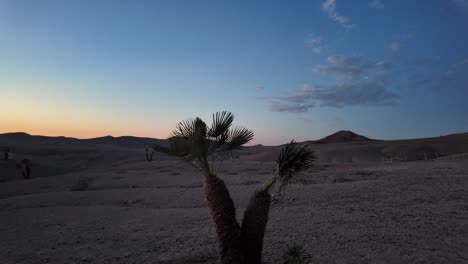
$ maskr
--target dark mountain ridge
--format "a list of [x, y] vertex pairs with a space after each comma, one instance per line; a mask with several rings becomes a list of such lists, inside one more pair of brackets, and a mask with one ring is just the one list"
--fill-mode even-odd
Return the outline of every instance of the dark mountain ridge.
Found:
[[71, 137], [67, 137], [59, 136], [55, 137], [32, 135], [22, 132], [10, 133], [0, 134], [0, 146], [7, 146], [13, 142], [16, 144], [23, 144], [38, 143], [42, 145], [50, 145], [48, 146], [59, 145], [75, 146], [81, 145], [85, 146], [100, 145], [104, 145], [116, 147], [131, 148], [150, 148], [154, 144], [165, 144], [166, 140], [162, 139], [150, 138], [145, 137], [123, 136], [118, 137], [108, 136], [86, 139], [79, 139]]
[[355, 133], [351, 131], [343, 130], [342, 130], [316, 141], [313, 142], [318, 143], [339, 143], [348, 142], [367, 141], [376, 141], [373, 139], [371, 139], [361, 135]]

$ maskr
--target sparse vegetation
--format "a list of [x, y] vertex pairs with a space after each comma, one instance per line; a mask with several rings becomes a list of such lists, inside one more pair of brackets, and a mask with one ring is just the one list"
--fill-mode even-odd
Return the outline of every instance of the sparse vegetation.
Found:
[[209, 128], [204, 121], [199, 118], [185, 120], [179, 123], [169, 139], [171, 147], [167, 148], [159, 146], [153, 147], [157, 151], [161, 151], [171, 155], [183, 158], [193, 166], [200, 170], [205, 177], [204, 183], [205, 195], [210, 214], [216, 228], [221, 263], [240, 264], [256, 264], [261, 263], [264, 234], [268, 218], [271, 201], [271, 193], [276, 185], [279, 191], [283, 191], [288, 184], [298, 180], [297, 175], [311, 166], [314, 158], [307, 145], [301, 147], [293, 141], [282, 149], [276, 161], [276, 168], [273, 177], [261, 188], [255, 191], [245, 211], [243, 220], [240, 226], [236, 219], [236, 210], [229, 192], [224, 182], [216, 175], [223, 161], [231, 156], [232, 151], [240, 149], [244, 145], [252, 140], [254, 135], [252, 131], [242, 127], [231, 128], [235, 117], [229, 112], [224, 111], [213, 114], [213, 124]]
[[24, 179], [30, 179], [31, 177], [31, 170], [32, 162], [28, 159], [23, 159], [21, 162], [22, 174]]
[[145, 155], [146, 156], [146, 160], [149, 162], [153, 160], [154, 150], [152, 150], [150, 151], [147, 147]]
[[4, 153], [4, 160], [8, 160], [9, 158], [10, 152], [10, 148], [8, 147], [3, 147], [2, 150]]
[[78, 178], [76, 183], [71, 186], [70, 187], [70, 191], [83, 191], [88, 190], [92, 182], [92, 179], [93, 178], [81, 175]]
[[303, 247], [304, 246], [302, 246], [295, 243], [291, 246], [288, 246], [287, 250], [283, 253], [282, 259], [282, 263], [285, 264], [307, 264], [311, 263], [311, 257]]

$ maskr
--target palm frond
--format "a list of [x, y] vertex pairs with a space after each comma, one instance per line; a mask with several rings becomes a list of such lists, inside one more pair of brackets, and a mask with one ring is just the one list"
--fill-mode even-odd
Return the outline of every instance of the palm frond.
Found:
[[[172, 133], [169, 139], [170, 144], [169, 149], [167, 153], [175, 156], [184, 157], [190, 160], [194, 159], [198, 159], [201, 157], [206, 157], [208, 149], [208, 142], [206, 137], [207, 133], [207, 127], [204, 121], [197, 117], [193, 119], [188, 119], [180, 122]], [[160, 151], [165, 149], [161, 148], [154, 149]]]
[[172, 134], [171, 138], [174, 137], [176, 137], [189, 138], [193, 136], [195, 132], [195, 124], [196, 120], [195, 118], [191, 118], [182, 121], [177, 124], [176, 127], [172, 132]]
[[199, 118], [187, 119], [180, 122], [172, 132], [169, 138], [169, 147], [159, 146], [152, 146], [155, 151], [163, 152], [170, 155], [181, 157], [188, 161], [193, 165], [197, 164], [199, 169], [207, 176], [212, 176], [217, 172], [215, 164], [219, 160], [218, 169], [225, 158], [223, 155], [237, 149], [241, 149], [242, 145], [248, 143], [253, 137], [253, 132], [243, 127], [238, 127], [230, 129], [234, 119], [234, 115], [226, 111], [218, 112], [213, 115], [213, 124], [209, 129], [205, 122]]
[[252, 140], [254, 136], [254, 135], [253, 131], [249, 130], [246, 128], [237, 126], [233, 129], [229, 131], [228, 139], [228, 146], [227, 150], [231, 151], [235, 150], [242, 149], [242, 146], [246, 144]]
[[197, 117], [195, 120], [195, 131], [194, 135], [192, 139], [192, 155], [193, 157], [198, 159], [203, 158], [201, 159], [206, 159], [207, 153], [208, 155], [209, 142], [207, 138], [207, 126], [205, 122], [201, 119]]
[[173, 136], [169, 138], [169, 146], [168, 151], [166, 151], [167, 154], [180, 157], [184, 157], [190, 159], [192, 159], [191, 155], [191, 146], [190, 141], [188, 137], [177, 136]]
[[221, 111], [223, 112], [216, 112], [213, 116], [213, 122], [211, 127], [208, 132], [208, 136], [213, 138], [217, 138], [227, 134], [227, 132], [231, 126], [234, 120], [234, 116], [232, 113], [225, 111]]
[[192, 118], [181, 121], [177, 124], [175, 129], [172, 131], [171, 135], [168, 140], [169, 140], [169, 148], [159, 147], [153, 147], [154, 150], [164, 152], [170, 155], [192, 159], [191, 155], [190, 155], [192, 151], [190, 142], [193, 140], [195, 133], [195, 127], [196, 119]]
[[299, 181], [297, 174], [306, 170], [310, 167], [315, 159], [313, 153], [314, 152], [310, 150], [308, 145], [300, 146], [293, 140], [283, 148], [279, 154], [276, 161], [277, 165], [275, 172], [275, 174], [280, 185], [278, 190], [282, 190], [286, 186], [291, 183], [295, 181]]

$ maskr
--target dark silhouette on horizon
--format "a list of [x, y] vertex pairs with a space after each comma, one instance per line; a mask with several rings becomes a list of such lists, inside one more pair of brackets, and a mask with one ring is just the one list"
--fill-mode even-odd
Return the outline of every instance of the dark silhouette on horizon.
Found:
[[153, 160], [154, 151], [153, 149], [150, 153], [149, 151], [149, 150], [150, 149], [146, 148], [146, 160], [149, 162]]
[[25, 180], [26, 179], [30, 179], [31, 177], [31, 168], [32, 164], [30, 160], [28, 159], [24, 159], [21, 161], [22, 169], [22, 174]]
[[4, 148], [4, 159], [5, 161], [9, 159], [10, 153], [10, 149], [11, 148], [8, 147]]

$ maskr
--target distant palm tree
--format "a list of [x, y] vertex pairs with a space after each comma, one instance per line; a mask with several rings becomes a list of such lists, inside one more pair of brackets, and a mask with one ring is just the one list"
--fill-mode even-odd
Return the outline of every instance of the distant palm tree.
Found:
[[206, 123], [199, 118], [185, 120], [178, 124], [169, 139], [169, 149], [155, 144], [154, 149], [175, 156], [181, 157], [200, 170], [205, 177], [204, 183], [205, 195], [211, 217], [215, 225], [218, 241], [221, 263], [228, 264], [260, 263], [261, 259], [264, 233], [267, 222], [273, 188], [278, 182], [280, 191], [289, 183], [294, 180], [297, 173], [308, 168], [312, 161], [313, 157], [307, 146], [298, 149], [293, 141], [283, 149], [278, 157], [274, 177], [261, 188], [255, 192], [245, 212], [242, 229], [236, 219], [236, 211], [233, 201], [225, 184], [217, 175], [219, 168], [224, 160], [231, 156], [232, 151], [242, 149], [242, 146], [251, 141], [254, 135], [252, 131], [242, 127], [231, 128], [234, 118], [232, 113], [224, 111], [213, 114], [213, 122], [211, 127], [207, 127]]

